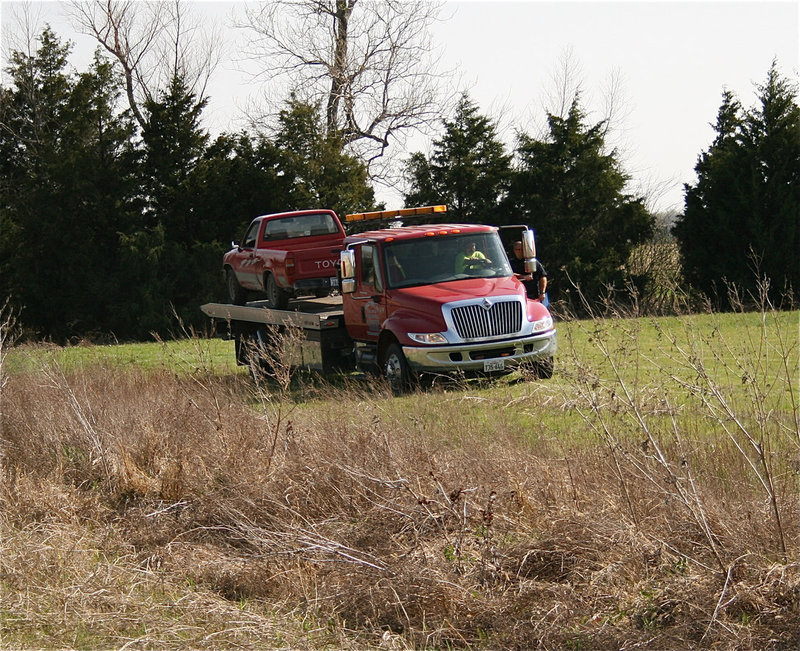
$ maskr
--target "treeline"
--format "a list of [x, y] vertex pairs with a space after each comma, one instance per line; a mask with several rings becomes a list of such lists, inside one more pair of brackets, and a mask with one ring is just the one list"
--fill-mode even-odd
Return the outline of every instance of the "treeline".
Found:
[[[220, 257], [253, 216], [276, 211], [317, 207], [334, 208], [339, 214], [378, 208], [365, 163], [349, 153], [342, 137], [326, 126], [322, 108], [288, 97], [274, 133], [234, 133], [211, 138], [201, 126], [205, 100], [198, 100], [176, 73], [167, 88], [145, 102], [139, 117], [122, 108], [125, 91], [112, 64], [98, 54], [87, 72], [68, 73], [69, 48], [47, 27], [34, 54], [13, 52], [7, 69], [10, 85], [0, 88], [0, 289], [31, 336], [65, 340], [84, 337], [149, 338], [153, 332], [168, 336], [180, 319], [187, 325], [204, 326], [199, 304], [223, 298]], [[412, 154], [406, 164], [406, 205], [447, 203], [450, 221], [470, 220], [492, 223], [528, 223], [535, 227], [542, 258], [550, 273], [554, 298], [568, 298], [566, 290], [577, 283], [591, 302], [598, 300], [611, 288], [637, 287], [640, 292], [653, 292], [654, 274], [630, 265], [631, 253], [654, 236], [655, 217], [646, 210], [645, 198], [627, 193], [629, 178], [605, 142], [605, 125], [589, 123], [576, 96], [567, 116], [548, 115], [548, 132], [539, 139], [520, 132], [513, 152], [507, 152], [493, 124], [464, 94], [453, 117], [445, 117], [431, 155]], [[753, 289], [755, 274], [738, 273], [755, 260], [778, 288], [798, 285], [798, 126], [797, 91], [773, 67], [759, 95], [760, 107], [747, 111], [726, 94], [717, 122], [718, 139], [697, 161], [698, 184], [686, 187], [687, 207], [675, 228], [687, 277], [699, 291], [718, 291], [726, 279]]]
[[42, 34], [36, 54], [12, 53], [8, 73], [13, 86], [0, 90], [0, 181], [2, 185], [0, 282], [25, 327], [35, 335], [59, 340], [85, 336], [112, 335], [122, 339], [142, 339], [154, 332], [168, 334], [176, 325], [175, 313], [189, 325], [202, 323], [199, 304], [223, 297], [220, 272], [221, 255], [253, 216], [273, 211], [312, 206], [332, 206], [346, 210], [373, 206], [374, 198], [364, 167], [320, 129], [319, 111], [290, 98], [280, 119], [280, 131], [272, 140], [260, 135], [224, 134], [212, 140], [200, 126], [204, 102], [198, 102], [178, 75], [164, 92], [144, 105], [145, 124], [141, 128], [128, 110], [120, 111], [122, 88], [111, 63], [97, 56], [89, 70], [78, 75], [66, 72], [69, 50], [48, 27]]

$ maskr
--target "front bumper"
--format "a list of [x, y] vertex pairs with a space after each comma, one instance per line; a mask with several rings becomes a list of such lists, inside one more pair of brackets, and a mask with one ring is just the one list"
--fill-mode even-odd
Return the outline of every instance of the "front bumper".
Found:
[[472, 344], [437, 346], [403, 346], [403, 351], [412, 370], [416, 372], [452, 373], [461, 371], [498, 372], [512, 370], [522, 364], [551, 358], [555, 355], [557, 347], [557, 338], [555, 329], [541, 334], [520, 338]]

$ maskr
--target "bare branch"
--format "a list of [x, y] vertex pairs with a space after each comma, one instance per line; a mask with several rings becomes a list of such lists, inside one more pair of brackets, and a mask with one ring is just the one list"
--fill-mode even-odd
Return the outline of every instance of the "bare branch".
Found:
[[583, 84], [583, 73], [571, 47], [567, 47], [562, 53], [555, 69], [551, 76], [552, 87], [545, 100], [550, 105], [545, 107], [546, 112], [561, 118], [567, 118], [574, 99], [581, 92]]
[[[29, 58], [33, 57], [37, 49], [36, 40], [41, 31], [40, 16], [34, 12], [30, 2], [11, 4], [10, 15], [11, 20], [3, 21], [2, 39], [3, 59], [9, 62], [12, 52], [21, 52], [26, 54]], [[1, 74], [6, 74], [4, 69]]]
[[253, 36], [245, 56], [259, 63], [257, 78], [273, 82], [284, 81], [284, 94], [268, 99], [272, 116], [279, 111], [288, 93], [325, 108], [327, 133], [340, 135], [344, 146], [368, 163], [376, 162], [404, 132], [428, 128], [441, 115], [437, 97], [442, 76], [436, 72], [429, 28], [437, 18], [441, 4], [422, 1], [383, 0], [378, 2], [359, 0], [278, 0], [246, 9], [244, 19], [237, 26], [248, 31]]
[[77, 30], [94, 38], [121, 66], [129, 105], [138, 123], [143, 126], [145, 122], [140, 107], [142, 102], [151, 101], [161, 90], [165, 89], [175, 74], [183, 77], [190, 91], [195, 94], [197, 103], [204, 101], [209, 78], [220, 61], [221, 36], [215, 26], [205, 27], [200, 19], [189, 11], [185, 0], [172, 0], [168, 2], [139, 2], [135, 0], [72, 0], [69, 10]]

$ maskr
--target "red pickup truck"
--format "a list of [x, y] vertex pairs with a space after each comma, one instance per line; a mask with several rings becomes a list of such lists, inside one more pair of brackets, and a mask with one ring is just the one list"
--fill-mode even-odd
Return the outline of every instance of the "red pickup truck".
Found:
[[234, 247], [223, 256], [223, 268], [229, 299], [234, 304], [243, 305], [251, 293], [265, 294], [269, 307], [276, 309], [286, 309], [289, 298], [303, 296], [325, 296], [338, 286], [336, 266], [345, 236], [345, 231], [336, 213], [331, 210], [320, 209], [287, 212], [260, 216], [251, 222], [241, 243]]

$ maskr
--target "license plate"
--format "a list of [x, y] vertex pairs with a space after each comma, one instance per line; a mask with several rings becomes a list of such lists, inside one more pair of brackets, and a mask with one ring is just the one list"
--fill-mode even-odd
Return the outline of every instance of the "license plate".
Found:
[[493, 359], [489, 360], [484, 360], [484, 372], [503, 371], [505, 368], [504, 359]]
[[338, 277], [331, 277], [330, 280], [330, 286], [333, 287], [338, 287], [339, 285]]

